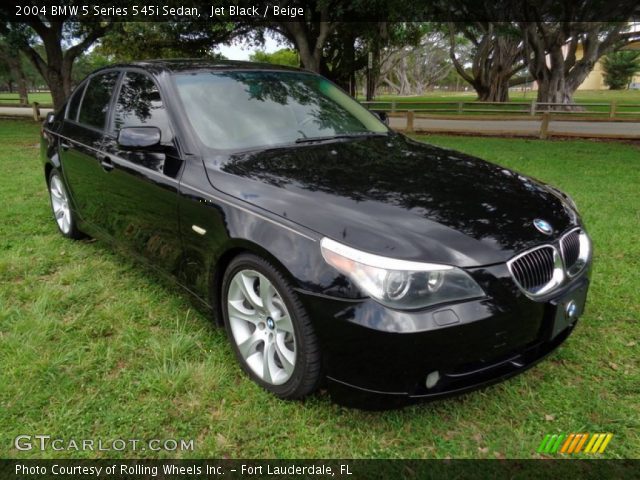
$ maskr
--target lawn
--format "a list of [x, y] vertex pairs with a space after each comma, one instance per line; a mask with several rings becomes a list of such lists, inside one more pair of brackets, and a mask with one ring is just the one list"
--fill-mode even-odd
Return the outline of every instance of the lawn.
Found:
[[[635, 90], [578, 90], [573, 98], [578, 102], [608, 102], [615, 101], [621, 103], [640, 103], [640, 89]], [[418, 96], [402, 96], [383, 95], [377, 96], [375, 100], [386, 101], [396, 100], [399, 101], [461, 101], [465, 102], [474, 101], [477, 97], [475, 91], [472, 90], [465, 92], [432, 91], [427, 94]], [[510, 101], [514, 102], [529, 101], [536, 99], [537, 92], [529, 90], [525, 92], [520, 92], [514, 91], [510, 92]]]
[[[34, 92], [28, 94], [28, 99], [30, 103], [37, 102], [43, 105], [52, 105], [52, 100], [50, 92]], [[4, 93], [0, 93], [0, 104], [9, 106], [14, 102], [7, 101], [7, 99], [19, 99], [19, 95], [15, 93], [14, 94]]]
[[419, 139], [473, 153], [549, 182], [574, 195], [595, 242], [595, 269], [587, 311], [572, 337], [546, 361], [523, 375], [487, 389], [447, 400], [386, 412], [364, 412], [336, 406], [323, 392], [302, 403], [280, 401], [260, 389], [239, 371], [222, 330], [214, 328], [209, 318], [197, 311], [182, 292], [100, 242], [66, 240], [59, 236], [50, 213], [37, 147], [39, 125], [27, 122], [0, 120], [1, 163], [0, 261], [0, 457], [63, 457], [65, 452], [19, 452], [13, 448], [13, 438], [20, 434], [46, 434], [67, 439], [195, 439], [195, 451], [160, 454], [140, 451], [80, 453], [75, 456], [145, 457], [158, 456], [254, 458], [273, 457], [395, 458], [498, 457], [537, 458], [536, 449], [547, 433], [612, 432], [614, 436], [604, 456], [608, 458], [640, 457], [639, 297], [640, 273], [640, 150], [637, 145], [584, 141], [553, 141], [435, 136]]
[[[379, 95], [369, 108], [389, 108], [388, 102], [395, 101], [397, 109], [411, 109], [415, 110], [428, 109], [431, 114], [442, 113], [450, 115], [457, 113], [458, 105], [446, 102], [464, 102], [464, 114], [488, 114], [493, 113], [530, 112], [530, 102], [536, 99], [537, 92], [533, 91], [521, 92], [510, 92], [510, 103], [493, 105], [475, 104], [477, 96], [473, 90], [466, 92], [457, 92], [435, 91], [419, 96], [393, 96]], [[630, 116], [640, 117], [640, 90], [586, 90], [576, 92], [574, 99], [576, 103], [596, 103], [608, 105], [585, 105], [584, 112], [595, 113], [608, 116], [610, 110], [609, 103], [615, 101], [617, 105], [616, 110], [617, 114], [623, 118]], [[445, 102], [440, 105], [436, 104], [426, 105], [419, 102]], [[528, 105], [517, 104], [523, 102]], [[485, 110], [494, 110], [491, 113]]]

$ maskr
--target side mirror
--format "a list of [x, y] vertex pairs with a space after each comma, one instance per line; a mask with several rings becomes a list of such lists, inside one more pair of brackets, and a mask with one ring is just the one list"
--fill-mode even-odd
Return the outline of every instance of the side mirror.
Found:
[[53, 112], [48, 112], [45, 118], [45, 123], [46, 125], [50, 125], [54, 122], [55, 118], [55, 113]]
[[117, 141], [119, 146], [124, 149], [147, 149], [159, 145], [161, 140], [161, 132], [159, 128], [151, 126], [149, 127], [126, 127], [119, 130]]
[[381, 122], [388, 126], [389, 124], [389, 118], [386, 111], [372, 111], [373, 114], [376, 115]]

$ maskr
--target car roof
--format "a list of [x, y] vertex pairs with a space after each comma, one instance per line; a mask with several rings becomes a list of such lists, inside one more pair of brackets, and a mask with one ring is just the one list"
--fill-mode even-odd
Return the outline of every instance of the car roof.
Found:
[[127, 63], [120, 63], [103, 67], [103, 69], [135, 67], [140, 68], [154, 74], [165, 72], [173, 73], [178, 72], [204, 70], [264, 70], [297, 71], [301, 72], [306, 71], [303, 69], [266, 63], [243, 61], [208, 59], [155, 59], [153, 60], [136, 61]]

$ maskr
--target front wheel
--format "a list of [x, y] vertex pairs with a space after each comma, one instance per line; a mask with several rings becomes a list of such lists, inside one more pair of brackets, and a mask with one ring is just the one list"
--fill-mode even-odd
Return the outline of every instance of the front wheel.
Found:
[[71, 208], [70, 200], [65, 186], [62, 180], [60, 173], [57, 169], [52, 169], [49, 175], [48, 184], [51, 206], [56, 223], [61, 234], [67, 238], [78, 239], [82, 238], [83, 234], [77, 228], [77, 224], [75, 215]]
[[309, 318], [289, 283], [277, 269], [262, 258], [249, 254], [242, 254], [233, 260], [224, 275], [222, 289], [223, 312], [227, 334], [242, 367], [255, 381], [269, 391], [284, 399], [295, 399], [304, 397], [316, 389], [321, 377], [321, 358], [319, 346]]

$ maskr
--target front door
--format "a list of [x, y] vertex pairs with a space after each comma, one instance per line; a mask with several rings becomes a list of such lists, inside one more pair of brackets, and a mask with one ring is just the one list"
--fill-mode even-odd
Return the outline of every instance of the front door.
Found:
[[[101, 152], [103, 162], [108, 162], [111, 166], [105, 195], [108, 205], [101, 218], [101, 226], [112, 236], [165, 270], [175, 273], [182, 253], [178, 224], [178, 206], [177, 197], [179, 176], [182, 169], [182, 162], [175, 144], [174, 132], [170, 125], [169, 116], [154, 80], [142, 71], [127, 71], [122, 78]], [[160, 146], [142, 149], [124, 149], [119, 146], [117, 140], [120, 128], [150, 126], [158, 127], [161, 132]]]

